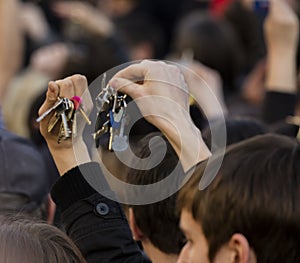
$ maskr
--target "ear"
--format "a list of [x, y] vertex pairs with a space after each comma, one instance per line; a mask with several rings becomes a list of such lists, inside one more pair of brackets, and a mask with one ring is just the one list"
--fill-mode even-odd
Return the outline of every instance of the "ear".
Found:
[[229, 249], [233, 252], [232, 253], [231, 262], [240, 263], [244, 263], [255, 262], [252, 253], [252, 251], [249, 245], [248, 241], [244, 235], [237, 233], [231, 237], [231, 238], [228, 244]]
[[56, 211], [56, 206], [49, 193], [48, 197], [48, 201], [47, 214], [48, 218], [47, 216], [47, 223], [49, 224], [53, 224]]
[[144, 237], [143, 233], [142, 232], [136, 224], [135, 219], [134, 213], [132, 208], [129, 208], [129, 224], [131, 231], [133, 235], [133, 239], [136, 241], [141, 241]]

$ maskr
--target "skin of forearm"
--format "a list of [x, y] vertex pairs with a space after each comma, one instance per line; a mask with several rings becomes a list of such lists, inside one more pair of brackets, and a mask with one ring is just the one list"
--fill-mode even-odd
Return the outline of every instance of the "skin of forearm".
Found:
[[296, 58], [296, 52], [292, 49], [287, 50], [279, 50], [268, 53], [267, 63], [266, 86], [267, 91], [274, 91], [288, 93], [295, 93], [297, 89], [297, 81]]
[[[84, 143], [85, 142], [79, 142], [74, 149], [69, 147], [65, 148], [59, 148], [52, 145], [52, 146], [48, 144], [49, 149], [57, 168], [59, 172], [60, 176], [63, 176], [66, 172], [75, 167], [80, 165], [91, 161], [88, 151]], [[76, 150], [76, 155], [75, 152], [75, 148]]]
[[18, 68], [20, 64], [22, 55], [22, 36], [18, 20], [18, 1], [14, 0], [6, 1], [0, 0], [0, 39], [1, 37], [0, 46], [0, 70], [1, 74], [0, 91], [0, 99], [2, 100], [7, 86], [13, 76]]
[[181, 120], [179, 124], [172, 124], [169, 122], [165, 122], [159, 127], [162, 132], [166, 137], [171, 144], [180, 159], [182, 165], [185, 172], [201, 161], [205, 160], [211, 156], [210, 150], [207, 147], [202, 138], [201, 133], [197, 127], [193, 124], [192, 120], [188, 117], [182, 116], [182, 118], [177, 118]]

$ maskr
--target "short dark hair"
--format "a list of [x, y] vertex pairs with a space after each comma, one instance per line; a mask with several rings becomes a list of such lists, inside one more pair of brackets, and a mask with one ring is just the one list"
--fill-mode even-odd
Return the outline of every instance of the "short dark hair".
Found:
[[122, 41], [125, 45], [129, 49], [138, 45], [142, 43], [148, 43], [152, 46], [153, 50], [153, 58], [158, 59], [163, 57], [163, 52], [165, 48], [165, 38], [161, 27], [159, 23], [155, 18], [150, 16], [146, 14], [138, 14], [140, 13], [129, 16], [127, 16], [116, 19], [116, 24], [117, 32]]
[[46, 197], [43, 202], [37, 206], [32, 204], [27, 196], [19, 194], [13, 193], [0, 193], [0, 213], [3, 214], [22, 214], [27, 216], [25, 217], [31, 217], [36, 219], [45, 220], [46, 220], [48, 215], [47, 212], [48, 199]]
[[223, 81], [223, 86], [230, 89], [233, 89], [235, 85], [235, 79], [240, 71], [240, 66], [242, 59], [242, 55], [235, 31], [233, 30], [231, 25], [225, 21], [219, 21], [205, 12], [199, 11], [194, 11], [182, 17], [175, 31], [174, 52], [176, 53], [188, 50], [193, 50], [194, 54], [194, 59], [213, 69], [217, 70], [220, 74]]
[[[258, 262], [262, 263], [293, 262], [299, 262], [300, 258], [299, 248], [300, 244], [300, 223], [299, 219], [300, 213], [300, 147], [294, 139], [284, 136], [268, 134], [254, 137], [232, 146], [227, 149], [221, 168], [213, 181], [205, 190], [199, 191], [199, 181], [206, 167], [206, 162], [200, 164], [191, 179], [180, 192], [178, 200], [178, 210], [186, 209], [191, 212], [195, 220], [200, 223], [209, 246], [209, 257], [212, 261], [221, 246], [228, 242], [234, 233], [242, 233], [247, 239], [250, 246], [255, 252]], [[214, 161], [210, 164], [214, 166]]]
[[[228, 117], [225, 120], [217, 119], [211, 122], [211, 126], [217, 131], [221, 125], [226, 125], [226, 144], [227, 146], [232, 144], [237, 143], [252, 137], [268, 133], [268, 127], [262, 122], [254, 118], [242, 116], [238, 117]], [[210, 126], [206, 126], [202, 131], [202, 136], [207, 146], [211, 148], [212, 139], [211, 135]], [[219, 148], [219, 145], [213, 145]]]
[[[179, 227], [179, 218], [175, 212], [177, 194], [174, 194], [163, 200], [155, 203], [144, 205], [137, 205], [131, 206], [133, 210], [136, 223], [139, 228], [152, 243], [156, 247], [163, 252], [169, 254], [178, 254], [183, 246], [184, 237]], [[152, 143], [154, 155], [159, 151], [163, 151], [166, 145], [166, 153], [162, 161], [158, 165], [151, 169], [147, 170], [143, 170], [131, 169], [128, 174], [126, 182], [137, 185], [146, 185], [155, 183], [161, 181], [173, 172], [178, 173], [179, 177], [183, 177], [184, 173], [180, 163], [179, 168], [173, 169], [178, 165], [179, 160], [175, 152], [167, 140], [158, 132], [151, 133], [144, 137], [138, 144], [141, 147], [136, 151], [137, 157], [144, 158], [150, 156], [149, 141], [156, 136], [159, 136], [163, 141], [159, 140], [157, 141], [153, 140]]]
[[84, 263], [86, 262], [79, 250], [67, 235], [56, 227], [40, 221], [36, 221], [20, 217], [14, 217], [0, 216], [0, 262], [13, 262], [36, 263]]

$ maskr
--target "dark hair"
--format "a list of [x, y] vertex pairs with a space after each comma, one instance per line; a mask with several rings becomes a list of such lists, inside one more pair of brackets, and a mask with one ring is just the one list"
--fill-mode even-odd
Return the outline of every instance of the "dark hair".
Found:
[[224, 21], [217, 20], [206, 13], [195, 11], [183, 17], [179, 23], [176, 30], [174, 51], [177, 53], [187, 50], [193, 50], [195, 60], [199, 61], [209, 67], [216, 70], [220, 73], [223, 83], [226, 88], [233, 89], [236, 76], [239, 72], [239, 66], [241, 62], [239, 43], [238, 42], [235, 33], [229, 24]]
[[115, 24], [116, 22], [117, 32], [119, 36], [124, 43], [126, 47], [130, 49], [143, 43], [147, 43], [150, 44], [153, 50], [153, 58], [158, 59], [163, 57], [163, 53], [165, 46], [165, 40], [163, 32], [158, 22], [152, 17], [146, 14], [137, 13], [129, 16], [124, 16], [120, 18], [116, 19]]
[[[183, 246], [183, 235], [179, 227], [179, 218], [175, 213], [176, 202], [177, 194], [174, 194], [169, 197], [161, 201], [152, 204], [131, 206], [133, 210], [136, 223], [145, 236], [151, 241], [153, 245], [163, 252], [169, 254], [178, 254]], [[149, 147], [149, 141], [151, 140], [152, 147], [151, 147], [153, 155], [157, 155], [157, 153], [166, 150], [166, 153], [163, 159], [158, 165], [151, 169], [147, 170], [143, 170], [131, 169], [127, 177], [127, 182], [136, 185], [146, 185], [158, 182], [170, 175], [173, 171], [179, 174], [179, 176], [184, 174], [181, 165], [174, 170], [178, 164], [179, 160], [174, 150], [165, 138], [163, 138], [161, 134], [157, 132], [158, 133], [151, 133], [143, 138], [139, 143], [140, 147], [136, 154], [141, 158], [145, 158], [149, 156], [150, 152]], [[155, 136], [159, 136], [163, 141], [155, 139]]]
[[[257, 262], [264, 263], [291, 262], [299, 262], [300, 258], [299, 248], [300, 244], [300, 205], [300, 148], [296, 141], [288, 137], [268, 134], [255, 137], [229, 147], [219, 172], [211, 184], [204, 191], [199, 191], [199, 181], [204, 172], [206, 163], [200, 164], [191, 179], [180, 192], [178, 200], [178, 210], [186, 209], [191, 212], [195, 220], [200, 223], [209, 246], [209, 257], [212, 261], [218, 251], [231, 237], [235, 233], [241, 233], [246, 237], [257, 258]], [[214, 166], [214, 161], [210, 164]]]
[[[266, 125], [260, 121], [254, 118], [248, 117], [229, 117], [225, 119], [226, 133], [226, 145], [231, 145], [231, 144], [240, 142], [247, 139], [255, 136], [264, 134], [268, 132], [268, 129]], [[211, 135], [210, 126], [206, 126], [202, 132], [202, 136], [206, 144], [210, 148], [211, 146]], [[225, 123], [217, 118], [216, 120], [211, 123], [211, 124], [215, 130], [218, 130], [218, 126], [219, 127]], [[213, 145], [217, 147], [219, 145]]]
[[265, 56], [266, 50], [263, 38], [263, 21], [260, 20], [254, 11], [244, 6], [244, 4], [240, 1], [233, 1], [228, 7], [224, 15], [225, 20], [230, 24], [232, 29], [234, 30], [239, 42], [240, 49], [243, 55], [243, 66], [241, 64], [242, 74], [247, 74], [255, 65], [261, 58]]
[[28, 263], [85, 263], [85, 260], [78, 249], [67, 235], [57, 228], [46, 223], [18, 217], [10, 217], [0, 216], [0, 262], [19, 263], [19, 262]]
[[27, 196], [19, 194], [13, 193], [0, 193], [0, 213], [3, 214], [22, 214], [27, 216], [25, 217], [30, 217], [42, 220], [46, 220], [48, 215], [47, 214], [47, 210], [48, 200], [49, 199], [45, 198], [42, 203], [38, 205], [32, 204]]

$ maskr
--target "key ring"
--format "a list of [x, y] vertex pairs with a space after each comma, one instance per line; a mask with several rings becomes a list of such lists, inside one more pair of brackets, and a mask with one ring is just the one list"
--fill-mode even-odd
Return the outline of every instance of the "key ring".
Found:
[[[128, 95], [119, 93], [113, 89], [108, 83], [99, 93], [96, 98], [97, 108], [98, 112], [97, 117], [95, 128], [95, 132], [93, 133], [93, 137], [97, 148], [101, 145], [107, 145], [108, 150], [112, 151], [114, 147], [113, 141], [118, 136], [124, 138], [123, 132], [125, 123], [122, 119], [124, 118], [126, 114], [118, 115], [119, 111], [123, 108], [127, 107], [126, 99]], [[122, 129], [119, 128], [122, 126]]]

